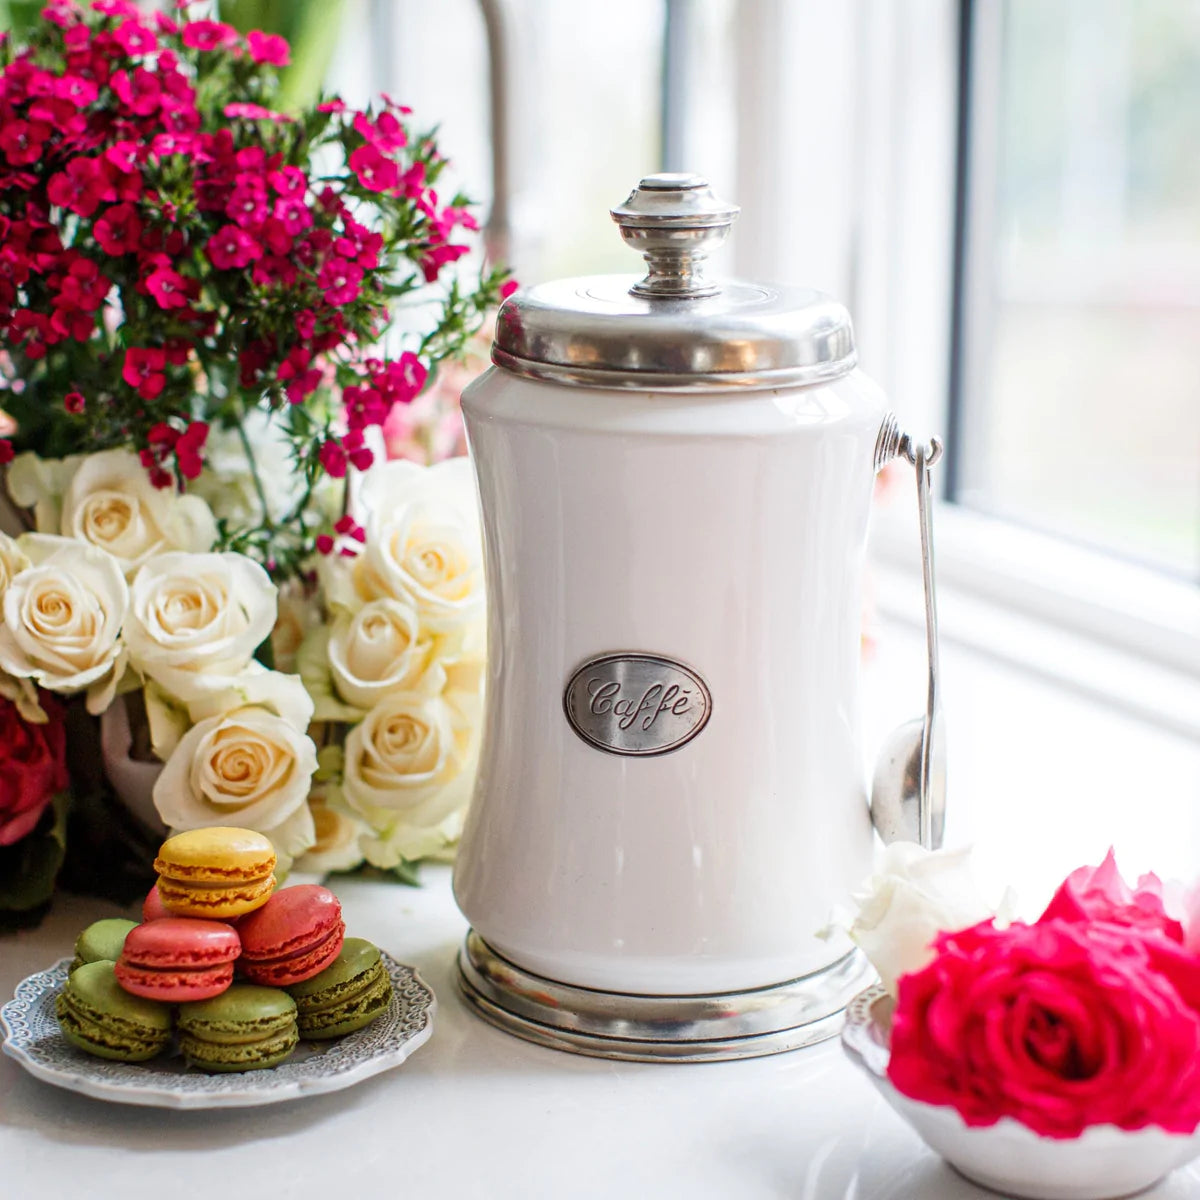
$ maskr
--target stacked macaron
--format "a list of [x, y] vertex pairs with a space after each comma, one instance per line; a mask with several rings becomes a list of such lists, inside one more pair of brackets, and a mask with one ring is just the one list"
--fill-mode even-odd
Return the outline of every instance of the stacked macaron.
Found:
[[82, 933], [57, 1008], [62, 1033], [74, 1046], [101, 1057], [139, 1063], [167, 1048], [173, 1028], [187, 1062], [205, 1071], [242, 1071], [277, 1066], [293, 1052], [301, 1036], [319, 1039], [343, 1036], [367, 1025], [387, 1008], [393, 991], [378, 950], [364, 939], [347, 939], [339, 901], [327, 888], [304, 884], [275, 891], [275, 854], [268, 839], [250, 830], [222, 827], [180, 833], [163, 844], [154, 863], [159, 879], [144, 901], [142, 924], [111, 919], [97, 922]]

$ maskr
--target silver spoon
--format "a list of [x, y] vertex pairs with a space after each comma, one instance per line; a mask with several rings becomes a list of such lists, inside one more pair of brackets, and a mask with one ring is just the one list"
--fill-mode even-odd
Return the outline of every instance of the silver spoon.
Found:
[[944, 831], [946, 790], [945, 737], [938, 681], [939, 671], [937, 621], [933, 566], [932, 513], [929, 488], [929, 470], [942, 454], [942, 443], [934, 437], [928, 446], [916, 444], [905, 434], [899, 449], [916, 468], [925, 609], [928, 671], [928, 684], [925, 714], [898, 727], [888, 737], [878, 759], [872, 785], [870, 807], [872, 822], [885, 843], [901, 840], [916, 841], [929, 850], [941, 847]]

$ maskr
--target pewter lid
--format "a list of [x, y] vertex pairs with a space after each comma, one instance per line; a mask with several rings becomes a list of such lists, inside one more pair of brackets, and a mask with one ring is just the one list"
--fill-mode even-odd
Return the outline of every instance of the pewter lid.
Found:
[[603, 388], [684, 391], [759, 389], [809, 384], [839, 377], [853, 368], [857, 358], [850, 318], [843, 305], [814, 290], [709, 280], [705, 274], [706, 258], [725, 239], [740, 209], [716, 198], [705, 180], [695, 175], [662, 174], [646, 177], [612, 216], [627, 244], [643, 253], [648, 269], [644, 278], [614, 275], [561, 280], [518, 291], [500, 308], [492, 354], [495, 364], [524, 376]]

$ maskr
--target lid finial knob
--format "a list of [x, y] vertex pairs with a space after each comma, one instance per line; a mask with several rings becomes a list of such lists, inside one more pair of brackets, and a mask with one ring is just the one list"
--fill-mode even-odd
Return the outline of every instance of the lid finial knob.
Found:
[[707, 181], [698, 175], [666, 173], [645, 177], [624, 203], [610, 212], [627, 244], [643, 253], [649, 273], [629, 290], [639, 296], [667, 298], [700, 298], [715, 295], [720, 288], [704, 277], [705, 260], [724, 241], [740, 209], [715, 197]]

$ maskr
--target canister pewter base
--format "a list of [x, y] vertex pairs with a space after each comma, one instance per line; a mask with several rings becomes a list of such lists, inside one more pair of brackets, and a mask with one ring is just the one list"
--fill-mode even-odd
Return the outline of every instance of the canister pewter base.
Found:
[[841, 1013], [851, 998], [877, 979], [862, 953], [854, 950], [823, 970], [776, 985], [739, 992], [689, 996], [631, 995], [583, 988], [556, 982], [528, 972], [496, 953], [474, 930], [470, 930], [458, 959], [459, 984], [466, 999], [484, 1019], [502, 1029], [543, 1046], [585, 1055], [631, 1061], [703, 1062], [747, 1058], [792, 1050], [837, 1036], [842, 1024]]

